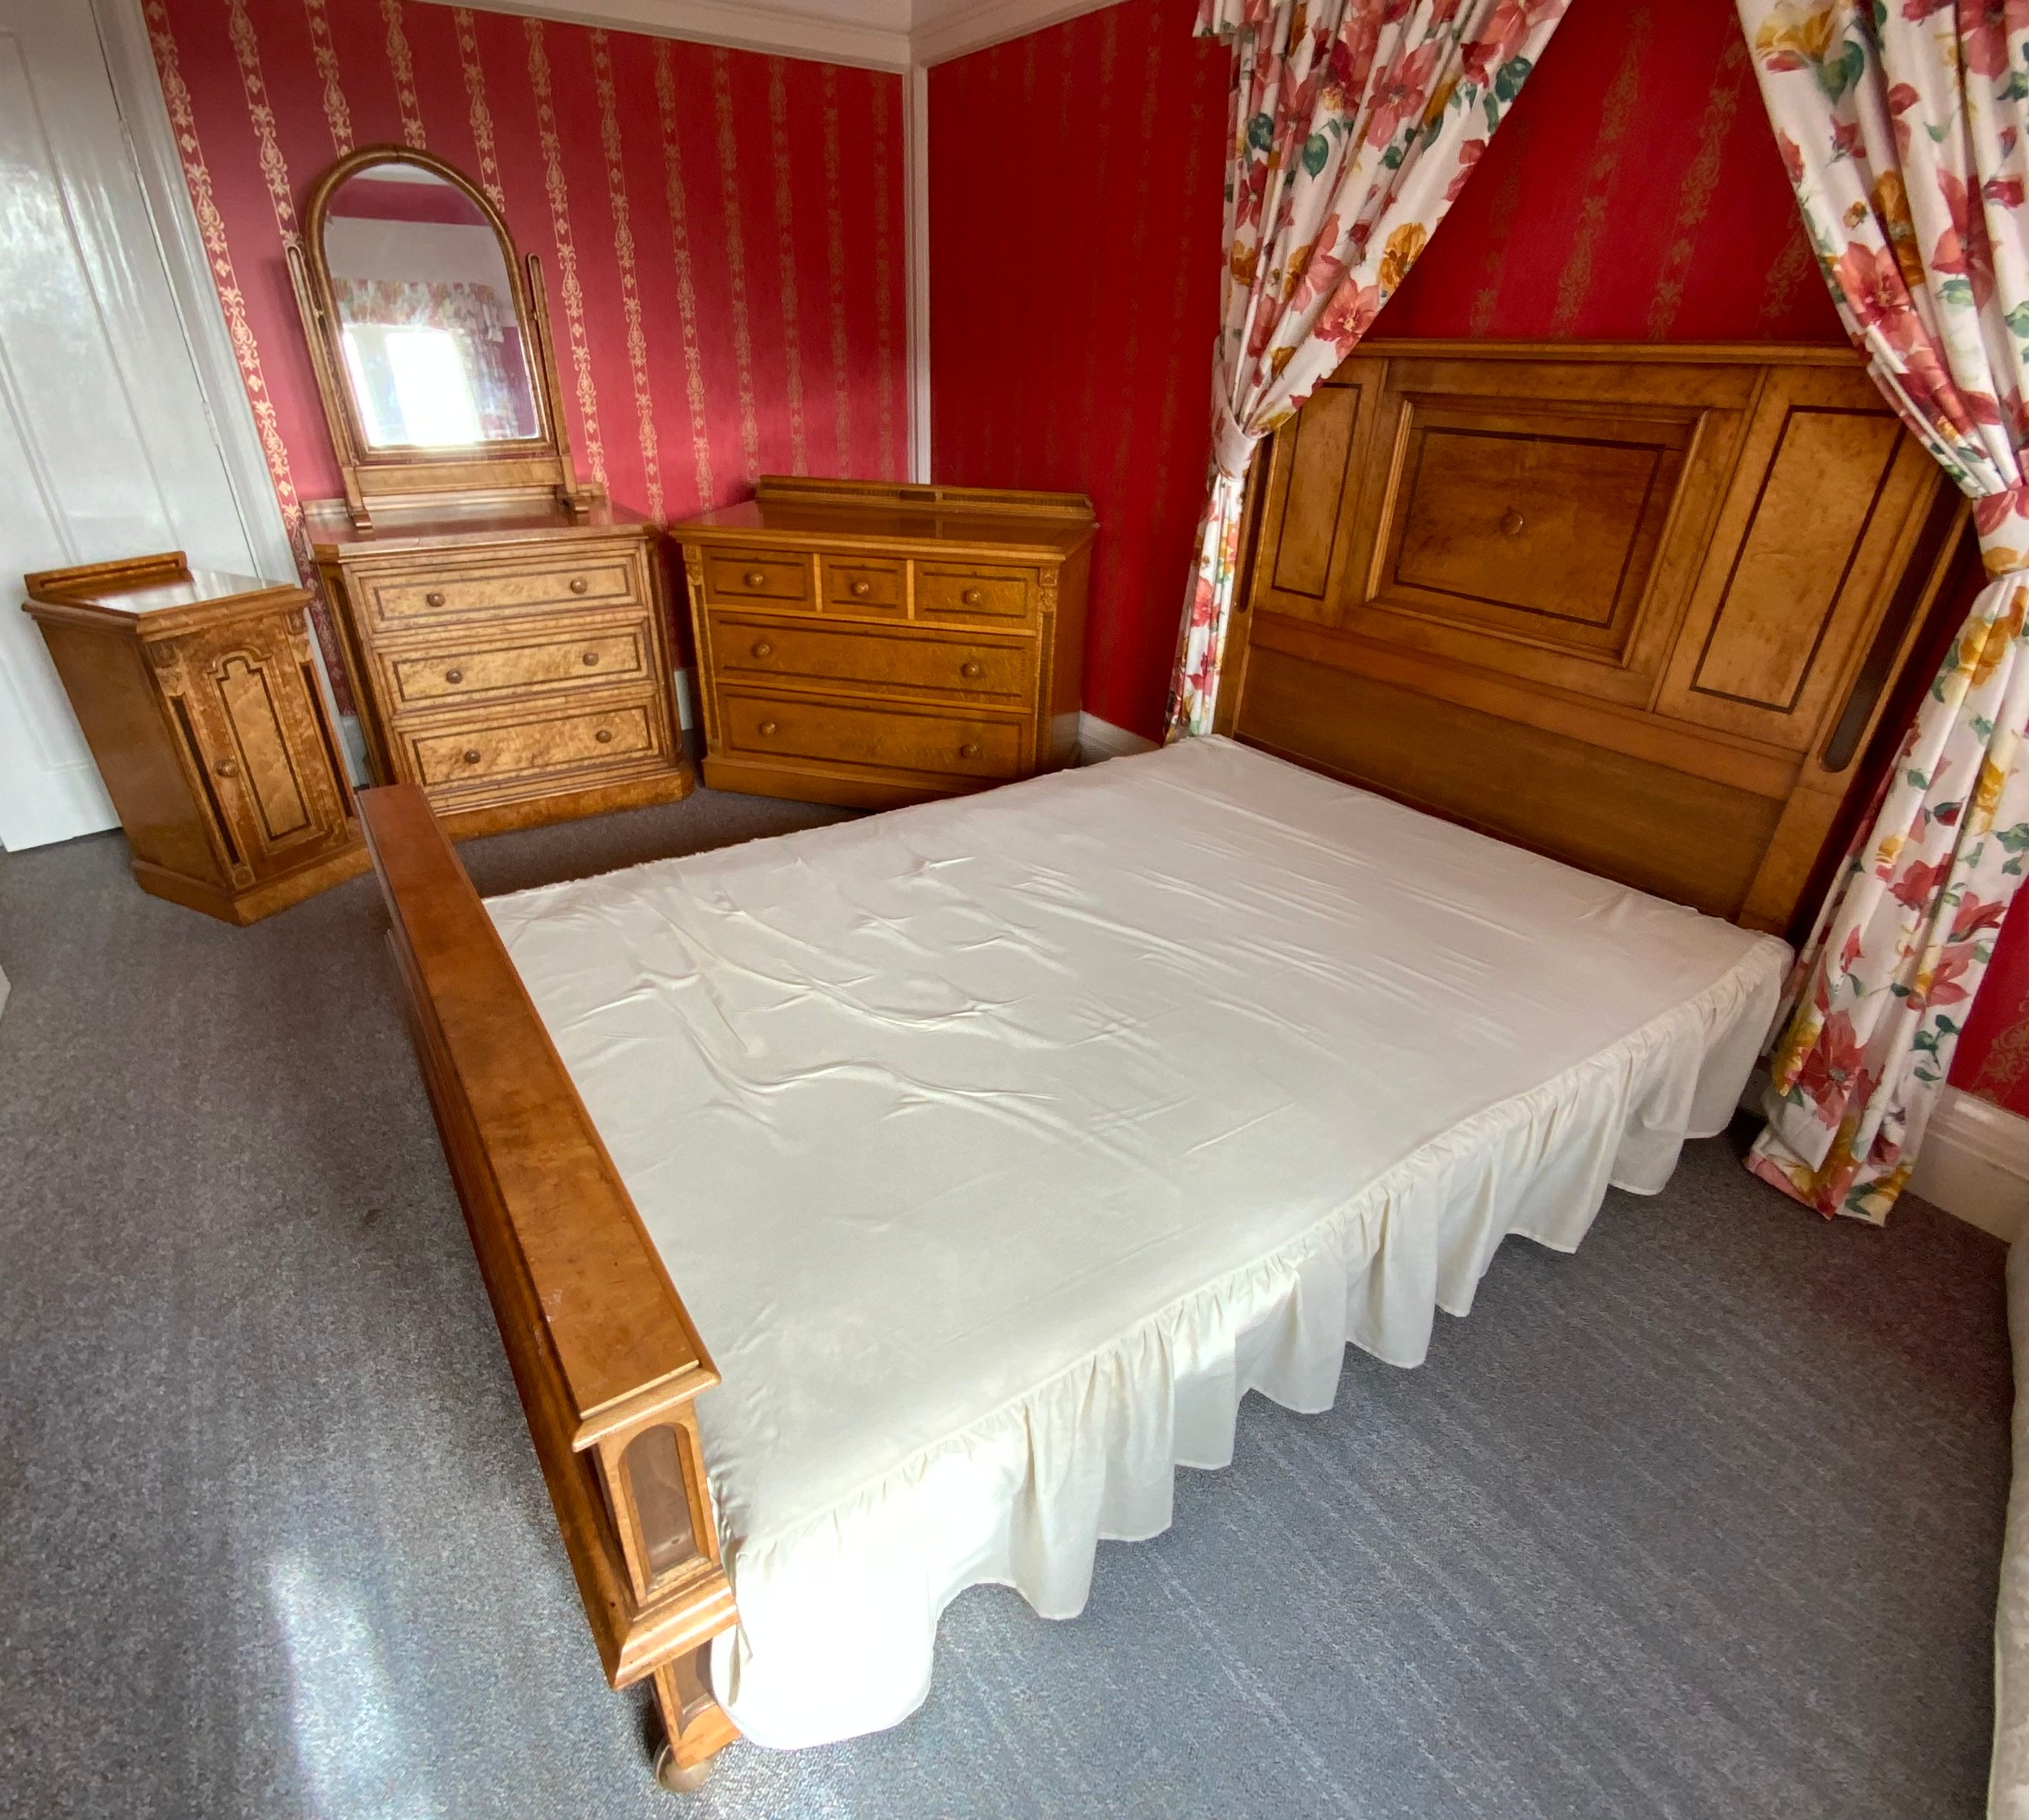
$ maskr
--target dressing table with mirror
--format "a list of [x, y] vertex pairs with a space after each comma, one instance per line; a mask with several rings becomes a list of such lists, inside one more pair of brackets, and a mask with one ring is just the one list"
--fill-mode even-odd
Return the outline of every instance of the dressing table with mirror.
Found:
[[519, 259], [505, 223], [480, 191], [442, 161], [403, 148], [378, 146], [342, 158], [314, 186], [290, 268], [344, 487], [343, 497], [305, 507], [311, 549], [334, 612], [375, 782], [416, 782], [456, 838], [681, 798], [693, 786], [674, 712], [667, 596], [657, 526], [613, 504], [575, 472], [538, 258]]

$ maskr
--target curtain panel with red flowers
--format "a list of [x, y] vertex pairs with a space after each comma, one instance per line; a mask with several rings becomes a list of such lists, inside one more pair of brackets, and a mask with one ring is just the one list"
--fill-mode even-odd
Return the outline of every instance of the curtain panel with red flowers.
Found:
[[1199, 529], [1168, 712], [1169, 738], [1210, 730], [1226, 632], [1233, 604], [1245, 473], [1256, 445], [1290, 417], [1364, 335], [1458, 194], [1555, 29], [1569, 0], [1201, 0], [1197, 32], [1230, 41], [1234, 52], [1220, 333], [1215, 355], [1212, 474]]
[[1779, 146], [1835, 303], [1882, 392], [1970, 498], [1989, 576], [1918, 714], [1794, 972], [1765, 1104], [1769, 1123], [1749, 1156], [1754, 1172], [1820, 1211], [1880, 1222], [1906, 1180], [2003, 916], [2029, 863], [2029, 487], [2025, 486], [2029, 351], [2029, 0], [1738, 0]]

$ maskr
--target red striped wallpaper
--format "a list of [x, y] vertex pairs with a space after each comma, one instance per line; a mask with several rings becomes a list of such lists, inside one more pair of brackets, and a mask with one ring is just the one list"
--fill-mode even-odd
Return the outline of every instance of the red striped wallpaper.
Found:
[[666, 519], [743, 497], [763, 471], [900, 477], [906, 469], [902, 81], [897, 76], [407, 0], [146, 0], [146, 16], [186, 171], [285, 516], [296, 531], [303, 500], [337, 494], [340, 485], [282, 256], [311, 183], [338, 155], [358, 145], [392, 142], [431, 150], [472, 177], [503, 212], [519, 246], [543, 260], [579, 472], [603, 480], [617, 501]]
[[1157, 734], [1207, 458], [1210, 362], [1216, 321], [1229, 53], [1191, 35], [1196, 0], [1127, 0], [1126, 3], [933, 68], [930, 73], [930, 295], [933, 474], [944, 483], [1063, 488], [1091, 495], [1101, 520], [1087, 656], [1086, 706], [1101, 717], [1152, 737]]
[[[937, 478], [952, 483], [1058, 487], [1090, 493], [1102, 521], [1088, 657], [1088, 706], [1100, 716], [1153, 738], [1158, 731], [1208, 447], [1209, 366], [1216, 315], [1228, 54], [1191, 36], [1197, 0], [1126, 0], [1124, 4], [933, 69], [931, 75], [933, 447]], [[1565, 22], [1455, 208], [1376, 326], [1386, 336], [1837, 341], [1843, 337], [1803, 234], [1729, 0], [1573, 0]], [[1954, 1082], [2025, 1112], [2024, 902], [2018, 901], [1954, 1061]]]

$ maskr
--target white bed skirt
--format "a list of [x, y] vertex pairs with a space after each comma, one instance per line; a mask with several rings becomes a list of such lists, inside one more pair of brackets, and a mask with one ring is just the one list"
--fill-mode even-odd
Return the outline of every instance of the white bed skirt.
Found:
[[1330, 1408], [1349, 1342], [1399, 1367], [1424, 1361], [1437, 1308], [1463, 1316], [1502, 1238], [1513, 1233], [1569, 1253], [1587, 1233], [1609, 1185], [1648, 1195], [1665, 1185], [1685, 1138], [1712, 1136], [1727, 1128], [1774, 1014], [1781, 970], [1759, 950], [1704, 994], [1540, 1088], [1474, 1117], [1360, 1191], [1296, 1242], [1191, 1297], [799, 1531], [742, 1545], [730, 1567], [742, 1621], [713, 1648], [714, 1688], [747, 1737], [776, 1749], [812, 1746], [885, 1728], [909, 1716], [928, 1695], [937, 1620], [958, 1593], [982, 1583], [1013, 1586], [1041, 1616], [1068, 1620], [1086, 1605], [1099, 1540], [1145, 1540], [1170, 1525], [1175, 1468], [1219, 1469], [1230, 1464], [1239, 1404], [1250, 1389], [1303, 1413]]

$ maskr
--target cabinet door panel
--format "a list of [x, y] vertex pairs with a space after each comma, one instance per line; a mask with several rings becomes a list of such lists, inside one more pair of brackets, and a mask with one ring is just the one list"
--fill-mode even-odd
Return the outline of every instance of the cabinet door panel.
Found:
[[301, 865], [323, 850], [349, 841], [347, 808], [331, 769], [333, 747], [308, 670], [307, 635], [278, 617], [244, 621], [174, 640], [176, 665], [196, 759], [205, 767], [204, 788], [228, 830], [239, 860], [259, 879]]

